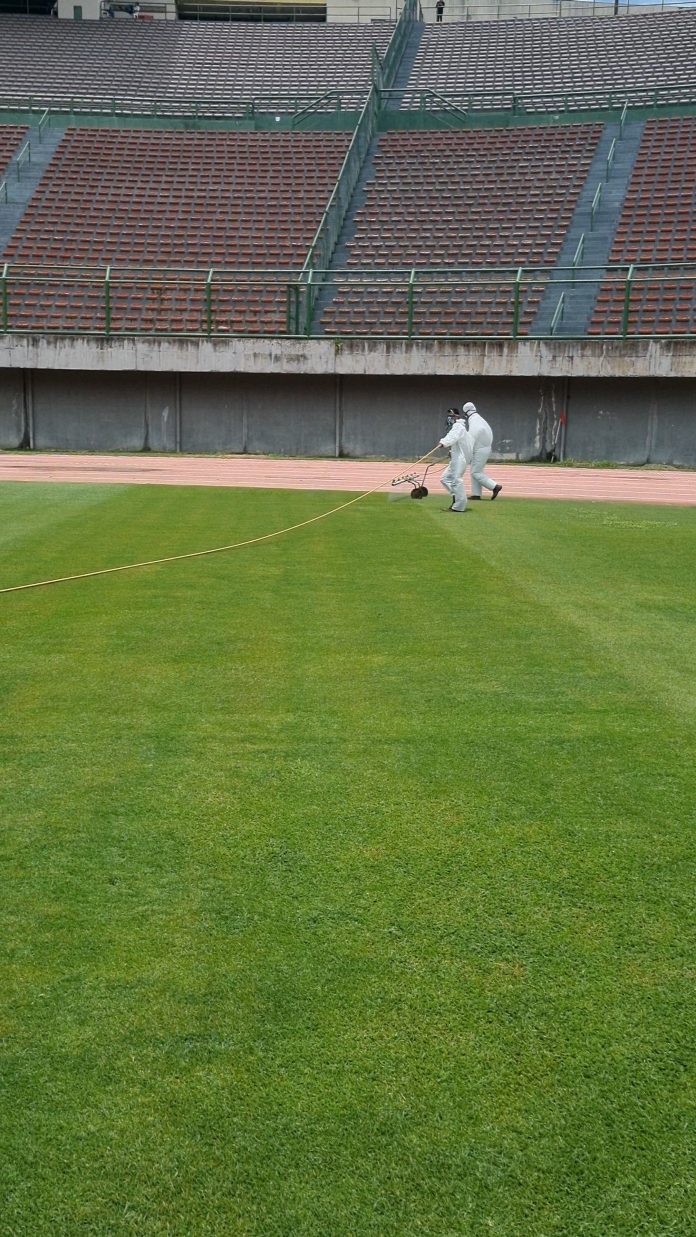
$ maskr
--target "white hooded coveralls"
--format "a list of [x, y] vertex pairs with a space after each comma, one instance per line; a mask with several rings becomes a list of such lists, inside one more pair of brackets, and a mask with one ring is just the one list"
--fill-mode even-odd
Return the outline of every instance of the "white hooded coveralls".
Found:
[[463, 478], [467, 467], [472, 462], [473, 450], [473, 443], [464, 421], [460, 418], [454, 424], [447, 434], [440, 441], [440, 445], [450, 449], [450, 463], [440, 479], [442, 484], [453, 496], [453, 511], [466, 511], [467, 503], [466, 491]]
[[481, 497], [481, 487], [494, 491], [496, 483], [484, 471], [492, 449], [493, 436], [491, 427], [476, 410], [474, 405], [468, 403], [463, 409], [468, 413], [469, 427], [469, 433], [472, 440], [473, 452], [471, 463], [471, 491], [473, 497]]

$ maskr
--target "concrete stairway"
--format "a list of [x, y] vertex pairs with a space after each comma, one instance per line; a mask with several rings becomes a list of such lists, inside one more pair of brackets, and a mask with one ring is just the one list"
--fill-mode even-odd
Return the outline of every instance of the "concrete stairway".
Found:
[[[378, 137], [376, 136], [369, 145], [357, 184], [350, 202], [331, 262], [331, 270], [341, 270], [346, 266], [348, 258], [347, 243], [354, 234], [356, 213], [363, 205], [366, 197], [365, 184], [374, 177], [374, 156]], [[329, 282], [323, 284], [315, 303], [313, 319], [315, 334], [324, 334], [321, 322], [323, 311], [333, 298], [335, 293], [335, 286]]]
[[419, 49], [424, 29], [425, 23], [421, 21], [414, 21], [400, 61], [398, 70], [392, 88], [395, 93], [389, 95], [387, 102], [387, 110], [398, 110], [401, 105], [404, 90], [408, 87], [410, 77]]
[[[18, 225], [65, 132], [65, 127], [45, 128], [40, 141], [37, 127], [31, 127], [28, 136], [30, 147], [30, 161], [23, 162], [18, 176], [17, 155], [10, 163], [4, 175], [7, 184], [8, 202], [4, 202], [4, 193], [0, 202], [0, 255], [2, 255]], [[22, 143], [19, 154], [26, 144]]]
[[[606, 124], [558, 259], [556, 280], [544, 295], [530, 333], [543, 336], [551, 334], [553, 320], [560, 298], [564, 294], [563, 316], [552, 331], [556, 337], [580, 337], [586, 333], [618, 223], [645, 124], [641, 122], [625, 122], [622, 136], [618, 123]], [[584, 241], [582, 256], [572, 281], [562, 269], [571, 267], [583, 235]], [[591, 217], [592, 203], [600, 182], [603, 187], [593, 223]], [[615, 139], [615, 153], [611, 168], [607, 170], [607, 159]]]

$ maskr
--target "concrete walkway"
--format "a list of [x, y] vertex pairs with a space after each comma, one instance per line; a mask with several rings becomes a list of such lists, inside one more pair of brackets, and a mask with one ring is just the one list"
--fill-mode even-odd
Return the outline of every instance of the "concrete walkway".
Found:
[[[67, 455], [28, 452], [0, 454], [0, 481], [181, 485], [345, 491], [361, 492], [382, 485], [388, 490], [390, 480], [413, 467], [407, 462], [281, 459], [250, 456], [221, 457], [132, 455]], [[527, 498], [679, 505], [696, 507], [696, 471], [626, 469], [597, 469], [538, 465], [490, 464], [491, 475], [504, 486], [498, 502], [514, 498]], [[436, 481], [444, 463], [430, 473], [426, 482], [432, 493], [446, 495]], [[410, 488], [406, 485], [399, 488], [405, 495]]]

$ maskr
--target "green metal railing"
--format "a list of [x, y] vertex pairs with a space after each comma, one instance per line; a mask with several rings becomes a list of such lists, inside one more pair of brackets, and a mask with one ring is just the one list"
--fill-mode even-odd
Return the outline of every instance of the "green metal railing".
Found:
[[[579, 268], [575, 260], [571, 267], [419, 269], [355, 271], [326, 269], [259, 271], [117, 267], [32, 266], [6, 262], [0, 269], [0, 332], [116, 336], [184, 336], [224, 338], [246, 336], [320, 338], [323, 332], [306, 312], [308, 292], [324, 287], [335, 295], [336, 303], [353, 307], [356, 329], [340, 328], [344, 337], [455, 338], [527, 338], [555, 336], [567, 313], [569, 284], [591, 286], [611, 295], [613, 328], [606, 337], [626, 339], [654, 333], [637, 329], [634, 310], [642, 304], [645, 290], [681, 306], [683, 329], [670, 332], [682, 338], [696, 336], [696, 263]], [[534, 328], [543, 294], [558, 288], [559, 298], [549, 326], [541, 331]], [[491, 327], [482, 328], [482, 307], [489, 305]], [[438, 305], [454, 306], [454, 315], [431, 308]]]
[[520, 318], [520, 301], [522, 289], [523, 268], [518, 268], [513, 285], [513, 309], [512, 332], [513, 339], [517, 337], [519, 332]]
[[382, 61], [374, 44], [372, 50], [372, 69], [373, 83], [361, 113], [333, 190], [321, 219], [300, 273], [298, 291], [292, 302], [295, 309], [295, 330], [310, 335], [317, 298], [323, 282], [323, 275], [328, 269], [371, 142], [376, 131], [383, 90], [389, 87], [396, 73], [413, 22], [418, 12], [417, 0], [407, 0]]
[[583, 261], [585, 248], [585, 234], [583, 233], [578, 242], [571, 265], [572, 271], [571, 278], [575, 280], [577, 270], [581, 267]]
[[8, 264], [4, 263], [0, 276], [0, 325], [3, 332], [7, 332], [9, 328], [8, 282]]
[[552, 319], [550, 327], [550, 333], [553, 337], [563, 320], [565, 311], [565, 292], [562, 292]]
[[603, 186], [601, 181], [597, 186], [590, 208], [590, 231], [594, 230], [597, 212], [598, 212], [601, 202]]
[[[620, 113], [621, 134], [631, 109], [656, 110], [680, 106], [696, 106], [696, 78], [692, 77], [650, 85], [620, 84], [578, 89], [528, 89], [517, 91], [501, 88], [441, 92], [422, 85], [396, 89], [392, 83], [407, 40], [409, 28], [419, 9], [414, 0], [407, 1], [379, 65], [383, 81], [377, 84], [387, 109], [424, 115], [441, 114], [464, 124], [477, 114], [525, 116], [551, 114], [555, 119], [566, 113], [605, 111]], [[155, 98], [130, 86], [118, 95], [52, 91], [27, 93], [0, 91], [0, 112], [35, 116], [41, 132], [51, 121], [51, 115], [78, 120], [81, 116], [99, 119], [132, 117], [177, 121], [227, 120], [239, 122], [280, 117], [300, 117], [305, 113], [320, 115], [357, 114], [363, 107], [370, 84], [374, 84], [374, 54], [372, 81], [324, 92], [260, 92], [252, 95], [230, 92], [187, 99], [178, 91]]]
[[44, 130], [50, 125], [50, 110], [46, 108], [39, 119], [37, 126], [37, 133], [39, 144], [43, 141]]
[[21, 179], [21, 173], [24, 166], [31, 162], [31, 145], [30, 141], [27, 141], [17, 156], [15, 164], [17, 180]]
[[411, 32], [413, 22], [419, 19], [420, 6], [417, 0], [405, 0], [402, 10], [384, 55], [382, 66], [383, 79], [382, 86], [388, 89], [392, 86]]
[[628, 102], [625, 102], [619, 120], [619, 134], [620, 138], [623, 138], [623, 133], [627, 118], [628, 112]]
[[[623, 124], [630, 109], [640, 107], [658, 108], [672, 105], [696, 103], [696, 79], [688, 78], [680, 81], [663, 82], [658, 85], [640, 86], [617, 83], [611, 86], [566, 90], [531, 89], [519, 91], [502, 88], [462, 91], [449, 91], [437, 98], [446, 98], [450, 106], [467, 116], [477, 112], [524, 114], [555, 113], [601, 110], [622, 110]], [[389, 106], [408, 111], [431, 111], [430, 91], [417, 85], [403, 90], [385, 91], [385, 100]]]
[[469, 119], [469, 112], [451, 98], [430, 89], [418, 91], [418, 111], [422, 113], [435, 113], [448, 123], [461, 125], [467, 123]]
[[245, 121], [276, 116], [290, 117], [308, 108], [329, 113], [337, 112], [355, 114], [363, 106], [369, 86], [367, 82], [364, 87], [352, 86], [326, 92], [327, 104], [323, 109], [317, 106], [320, 96], [315, 92], [304, 91], [234, 96], [230, 91], [215, 98], [183, 99], [180, 92], [155, 99], [142, 95], [123, 93], [117, 96], [53, 93], [38, 95], [8, 94], [0, 90], [0, 112], [32, 117], [39, 115], [37, 123], [43, 129], [57, 118], [62, 124], [67, 119], [75, 121], [82, 117], [93, 117], [99, 120], [114, 118], [158, 119], [163, 121], [226, 120]]
[[[646, 9], [644, 0], [583, 0], [582, 4], [576, 0], [473, 0], [464, 4], [457, 14], [457, 20], [493, 20], [503, 18], [565, 18], [620, 17], [643, 16], [647, 13], [673, 12], [678, 8], [696, 6], [696, 0], [650, 0], [650, 7]], [[425, 5], [426, 12], [433, 12], [434, 0]]]
[[379, 106], [377, 91], [372, 87], [353, 135], [335, 185], [321, 219], [299, 276], [299, 288], [296, 303], [298, 317], [295, 323], [295, 333], [311, 334], [314, 309], [321, 281], [316, 278], [316, 271], [323, 271], [328, 268], [375, 129]]
[[625, 282], [624, 302], [622, 320], [622, 334], [625, 338], [628, 333], [631, 296], [635, 274], [635, 269], [632, 264], [628, 270]]
[[330, 90], [312, 101], [291, 115], [291, 127], [297, 129], [312, 117], [329, 112], [342, 112], [343, 97], [343, 91], [335, 90]]

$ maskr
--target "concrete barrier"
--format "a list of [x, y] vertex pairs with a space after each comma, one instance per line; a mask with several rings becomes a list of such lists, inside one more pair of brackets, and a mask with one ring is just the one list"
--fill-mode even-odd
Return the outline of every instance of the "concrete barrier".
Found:
[[655, 463], [696, 467], [696, 367], [693, 341], [471, 341], [437, 343], [363, 340], [103, 340], [0, 336], [0, 448], [82, 451], [153, 451], [401, 458], [420, 456], [440, 437], [446, 407], [472, 399], [494, 427], [496, 457], [511, 460], [545, 459], [551, 451], [569, 458], [632, 464]]

